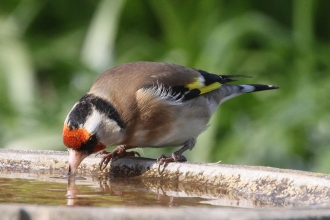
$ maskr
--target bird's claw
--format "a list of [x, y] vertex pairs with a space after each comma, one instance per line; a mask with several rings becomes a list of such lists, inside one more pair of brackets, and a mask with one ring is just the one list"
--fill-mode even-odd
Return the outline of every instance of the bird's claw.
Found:
[[102, 150], [98, 152], [95, 154], [95, 158], [96, 157], [99, 155], [106, 154], [110, 153], [104, 150]]
[[99, 164], [100, 168], [100, 171], [103, 171], [112, 159], [112, 158], [113, 157], [109, 158], [105, 156], [105, 158], [104, 156]]
[[157, 164], [158, 162], [161, 166], [162, 165], [166, 163], [175, 162], [185, 162], [187, 161], [186, 157], [180, 154], [177, 154], [173, 153], [170, 157], [166, 157], [163, 153], [157, 160]]
[[112, 151], [110, 152], [106, 152], [108, 151], [103, 150], [97, 153], [97, 155], [102, 154], [106, 154], [102, 159], [100, 163], [99, 162], [100, 170], [100, 171], [104, 170], [109, 163], [112, 159], [116, 159], [118, 158], [125, 157], [136, 156], [136, 155], [140, 157], [140, 155], [139, 153], [135, 151], [131, 151], [127, 152], [125, 147], [126, 146], [123, 145], [119, 146]]

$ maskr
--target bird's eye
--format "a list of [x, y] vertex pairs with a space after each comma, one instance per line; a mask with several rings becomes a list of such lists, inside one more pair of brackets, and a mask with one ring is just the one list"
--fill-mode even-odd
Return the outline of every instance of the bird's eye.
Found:
[[88, 140], [84, 143], [83, 143], [79, 149], [81, 151], [85, 151], [91, 153], [93, 152], [94, 145], [95, 147], [98, 143], [98, 139], [96, 135], [94, 134], [95, 135], [91, 135]]
[[87, 140], [85, 144], [88, 145], [93, 145], [97, 144], [98, 141], [96, 135], [91, 135], [89, 139]]

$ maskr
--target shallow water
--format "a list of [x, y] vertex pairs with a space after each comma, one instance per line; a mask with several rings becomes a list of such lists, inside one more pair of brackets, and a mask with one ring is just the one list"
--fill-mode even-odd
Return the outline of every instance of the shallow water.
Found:
[[169, 207], [232, 207], [242, 208], [285, 207], [298, 207], [327, 206], [329, 205], [320, 203], [316, 204], [308, 201], [296, 201], [286, 198], [281, 198], [258, 194], [247, 194], [242, 191], [217, 187], [211, 187], [203, 185], [198, 185], [184, 184], [176, 182], [167, 182], [164, 180], [137, 178], [130, 178], [100, 179], [97, 177], [90, 177], [78, 178], [74, 181], [68, 183], [68, 179], [53, 174], [13, 173], [0, 173], [0, 203], [17, 203], [60, 206], [137, 206], [152, 207], [156, 206]]
[[44, 205], [51, 205], [60, 206], [64, 205], [85, 206], [166, 206], [205, 206], [207, 205], [202, 203], [205, 200], [197, 197], [184, 198], [162, 195], [154, 192], [149, 189], [139, 181], [135, 180], [116, 180], [104, 182], [99, 182], [99, 184], [88, 184], [70, 183], [69, 185], [66, 183], [41, 181], [29, 179], [11, 178], [0, 178], [0, 203], [20, 203]]

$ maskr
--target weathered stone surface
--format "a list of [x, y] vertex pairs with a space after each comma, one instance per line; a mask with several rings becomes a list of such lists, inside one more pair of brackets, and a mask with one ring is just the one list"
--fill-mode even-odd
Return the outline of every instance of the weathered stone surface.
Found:
[[142, 219], [155, 220], [197, 220], [204, 219], [213, 220], [230, 219], [234, 220], [265, 219], [265, 220], [272, 219], [314, 219], [326, 219], [330, 218], [330, 210], [326, 209], [275, 209], [242, 209], [222, 208], [218, 209], [212, 208], [165, 208], [148, 208], [126, 207], [110, 207], [105, 208], [97, 207], [92, 208], [84, 207], [76, 207], [72, 208], [64, 207], [39, 206], [31, 205], [0, 205], [1, 217], [2, 220], [56, 220], [61, 219], [74, 220], [78, 219], [81, 220], [98, 219], [102, 220], [106, 219], [125, 220], [138, 220]]
[[[88, 176], [102, 180], [111, 177], [133, 177], [141, 179], [142, 183], [150, 189], [156, 192], [165, 191], [167, 195], [178, 195], [206, 197], [214, 199], [214, 203], [226, 205], [222, 201], [256, 201], [263, 203], [262, 207], [274, 207], [275, 203], [288, 208], [255, 209], [207, 208], [177, 208], [173, 209], [163, 208], [121, 208], [117, 207], [109, 208], [75, 208], [21, 205], [0, 205], [0, 209], [3, 219], [58, 219], [62, 217], [69, 219], [105, 219], [200, 219], [204, 219], [206, 215], [208, 219], [314, 219], [324, 217], [330, 217], [330, 179], [329, 175], [324, 174], [264, 167], [254, 167], [217, 164], [187, 163], [171, 163], [161, 167], [154, 159], [138, 158], [123, 158], [112, 161], [110, 169], [100, 172], [98, 165], [100, 158], [91, 156], [84, 160], [78, 171], [84, 176]], [[42, 151], [24, 151], [0, 150], [0, 175], [5, 176], [21, 173], [26, 178], [38, 177], [38, 179], [46, 178], [47, 174], [63, 174], [67, 172], [68, 164], [68, 152]], [[253, 207], [253, 204], [247, 204], [246, 207]], [[307, 207], [302, 209], [293, 207]]]
[[129, 176], [132, 174], [139, 173], [138, 170], [149, 171], [143, 172], [142, 176], [145, 182], [155, 182], [157, 179], [159, 187], [166, 188], [168, 182], [174, 182], [177, 187], [176, 190], [179, 191], [179, 185], [188, 187], [192, 185], [196, 188], [203, 189], [204, 193], [216, 197], [216, 193], [205, 193], [213, 190], [210, 189], [232, 189], [236, 197], [247, 199], [252, 196], [264, 201], [273, 202], [277, 204], [282, 204], [286, 207], [293, 207], [303, 205], [307, 205], [329, 206], [330, 202], [330, 184], [329, 175], [292, 170], [288, 170], [265, 167], [254, 167], [217, 164], [187, 163], [170, 163], [165, 166], [160, 166], [153, 161], [148, 160], [144, 161], [139, 158], [127, 158], [118, 160], [111, 164], [110, 172], [115, 176]]

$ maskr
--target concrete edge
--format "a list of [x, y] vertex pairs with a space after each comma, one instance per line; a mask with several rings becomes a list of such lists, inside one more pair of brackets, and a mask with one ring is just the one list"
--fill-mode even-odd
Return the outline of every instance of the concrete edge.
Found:
[[325, 219], [330, 218], [330, 210], [328, 209], [275, 209], [255, 209], [211, 208], [161, 208], [153, 207], [151, 211], [150, 208], [132, 207], [105, 207], [107, 208], [97, 207], [90, 208], [86, 207], [56, 207], [46, 206], [24, 205], [0, 205], [0, 208], [2, 219], [6, 220], [21, 219], [38, 219], [43, 220], [47, 219], [51, 220], [64, 219], [78, 219], [82, 220], [87, 219], [114, 219], [118, 220], [135, 219], [147, 219], [152, 220], [157, 219], [170, 220], [174, 220], [178, 219], [182, 220], [187, 219], [191, 220], [198, 219], [207, 219], [211, 220], [216, 219], [240, 219], [244, 220], [249, 219]]
[[[103, 172], [99, 172], [98, 165], [100, 158], [91, 156], [84, 161], [79, 170], [82, 175], [95, 176], [102, 178], [109, 178], [109, 173], [115, 177], [131, 177], [136, 176], [143, 177], [143, 181], [149, 188], [157, 190], [161, 186], [163, 191], [166, 187], [175, 192], [182, 191], [185, 185], [196, 184], [203, 186], [202, 191], [213, 194], [208, 190], [219, 187], [232, 188], [244, 197], [253, 196], [267, 199], [271, 197], [287, 203], [297, 204], [302, 201], [315, 206], [311, 207], [289, 209], [277, 208], [263, 209], [207, 208], [173, 208], [170, 213], [168, 208], [153, 208], [151, 213], [150, 208], [118, 207], [109, 208], [89, 207], [80, 207], [72, 208], [11, 204], [0, 204], [0, 211], [3, 217], [11, 215], [10, 219], [14, 216], [27, 216], [33, 219], [58, 219], [60, 215], [84, 219], [99, 219], [111, 216], [115, 219], [128, 219], [139, 216], [145, 216], [149, 219], [159, 219], [159, 215], [163, 219], [185, 219], [184, 216], [189, 216], [189, 219], [200, 219], [206, 216], [210, 219], [273, 219], [277, 218], [284, 219], [312, 219], [330, 216], [329, 202], [330, 198], [330, 184], [329, 175], [302, 171], [280, 169], [267, 167], [258, 167], [217, 164], [187, 163], [171, 163], [164, 166], [159, 166], [154, 159], [140, 158], [123, 158], [113, 161], [110, 168]], [[37, 173], [39, 175], [53, 173], [66, 173], [68, 164], [68, 152], [43, 151], [0, 150], [0, 174], [7, 174], [21, 172]]]
[[[109, 167], [100, 173], [98, 165], [101, 157], [88, 156], [80, 166], [78, 171], [84, 176], [97, 176], [101, 178], [109, 178], [109, 171], [111, 177], [129, 177], [140, 176], [151, 181], [159, 180], [180, 182], [182, 184], [198, 184], [206, 186], [226, 187], [227, 188], [238, 189], [243, 192], [269, 196], [288, 197], [298, 199], [307, 195], [318, 203], [322, 200], [326, 201], [330, 200], [330, 180], [329, 175], [319, 173], [264, 167], [230, 165], [214, 163], [171, 163], [161, 166], [153, 159], [134, 157], [121, 158], [113, 161]], [[0, 149], [0, 170], [3, 173], [9, 170], [11, 172], [15, 171], [28, 170], [31, 172], [48, 172], [67, 173], [68, 163], [68, 152], [50, 151], [36, 151], [6, 150]]]

